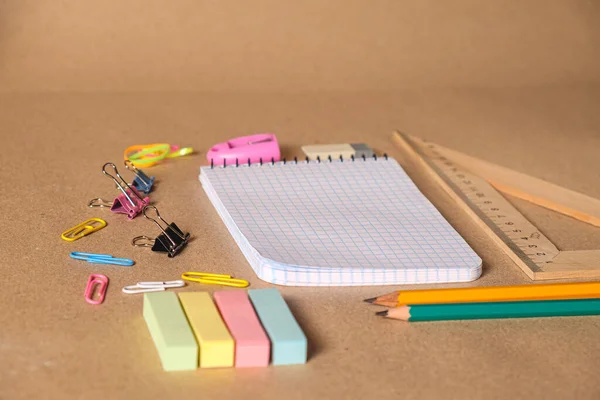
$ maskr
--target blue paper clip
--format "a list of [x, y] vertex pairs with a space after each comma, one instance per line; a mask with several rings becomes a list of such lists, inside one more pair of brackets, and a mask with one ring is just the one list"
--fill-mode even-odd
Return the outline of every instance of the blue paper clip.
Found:
[[152, 188], [155, 178], [154, 176], [149, 177], [141, 170], [135, 167], [130, 160], [125, 160], [124, 163], [125, 167], [137, 175], [131, 185], [136, 188], [138, 191], [142, 192], [147, 195], [149, 194]]
[[111, 255], [105, 254], [99, 254], [80, 252], [73, 252], [69, 254], [71, 258], [86, 261], [90, 263], [111, 265], [130, 266], [134, 265], [134, 261], [130, 259], [122, 258], [116, 258]]

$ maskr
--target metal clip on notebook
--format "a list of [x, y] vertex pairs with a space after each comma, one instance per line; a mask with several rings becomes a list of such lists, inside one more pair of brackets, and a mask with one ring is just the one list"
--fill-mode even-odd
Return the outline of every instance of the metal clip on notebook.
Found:
[[131, 185], [139, 191], [144, 193], [144, 194], [148, 195], [152, 189], [154, 183], [155, 177], [153, 176], [149, 177], [141, 170], [135, 167], [135, 165], [128, 159], [124, 161], [125, 167], [136, 175]]
[[[110, 209], [112, 212], [127, 214], [129, 219], [133, 219], [148, 205], [149, 201], [148, 197], [143, 198], [136, 188], [132, 187], [122, 178], [114, 163], [105, 163], [102, 169], [102, 172], [113, 180], [117, 186], [117, 187], [122, 193], [115, 198]], [[106, 166], [110, 166], [115, 170], [116, 177], [106, 171]]]
[[[167, 223], [160, 215], [156, 207], [152, 206], [144, 206], [143, 213], [146, 218], [154, 222], [162, 232], [155, 240], [147, 236], [138, 236], [132, 239], [132, 245], [139, 247], [151, 247], [151, 251], [162, 252], [166, 252], [170, 258], [174, 257], [187, 245], [190, 235], [189, 233], [184, 233], [179, 229], [175, 223]], [[156, 213], [156, 217], [166, 226], [165, 228], [155, 219], [148, 216], [147, 211], [152, 208]]]

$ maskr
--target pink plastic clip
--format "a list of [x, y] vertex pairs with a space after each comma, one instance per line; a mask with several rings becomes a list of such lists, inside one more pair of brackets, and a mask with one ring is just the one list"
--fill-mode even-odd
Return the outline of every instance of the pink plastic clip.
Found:
[[[91, 304], [97, 305], [102, 303], [104, 301], [108, 284], [108, 279], [105, 275], [97, 274], [93, 274], [89, 276], [84, 296], [86, 301]], [[97, 292], [97, 300], [94, 300], [94, 292]]]
[[264, 162], [274, 162], [280, 160], [280, 150], [276, 136], [273, 134], [266, 133], [240, 137], [214, 145], [207, 153], [207, 160], [213, 165], [224, 165]]
[[149, 197], [143, 197], [137, 189], [133, 187], [128, 187], [124, 192], [117, 196], [114, 200], [110, 210], [116, 213], [128, 214], [128, 219], [132, 219], [142, 212], [144, 207], [149, 204]]

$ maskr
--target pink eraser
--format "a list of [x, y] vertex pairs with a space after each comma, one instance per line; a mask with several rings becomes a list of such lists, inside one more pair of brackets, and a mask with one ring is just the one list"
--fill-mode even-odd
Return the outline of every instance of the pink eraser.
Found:
[[261, 367], [268, 366], [270, 353], [270, 342], [259, 320], [249, 299], [246, 291], [231, 290], [229, 291], [218, 291], [214, 293], [214, 299], [223, 319], [235, 341], [235, 367]]

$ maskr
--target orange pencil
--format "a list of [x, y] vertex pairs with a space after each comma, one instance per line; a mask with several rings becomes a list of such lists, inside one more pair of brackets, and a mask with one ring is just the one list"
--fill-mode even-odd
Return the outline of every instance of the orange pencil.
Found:
[[600, 282], [586, 282], [580, 283], [536, 284], [529, 285], [482, 287], [446, 289], [432, 289], [397, 291], [377, 297], [364, 300], [373, 304], [394, 307], [411, 304], [433, 304], [479, 302], [498, 302], [536, 300], [558, 300], [581, 299], [600, 298]]

